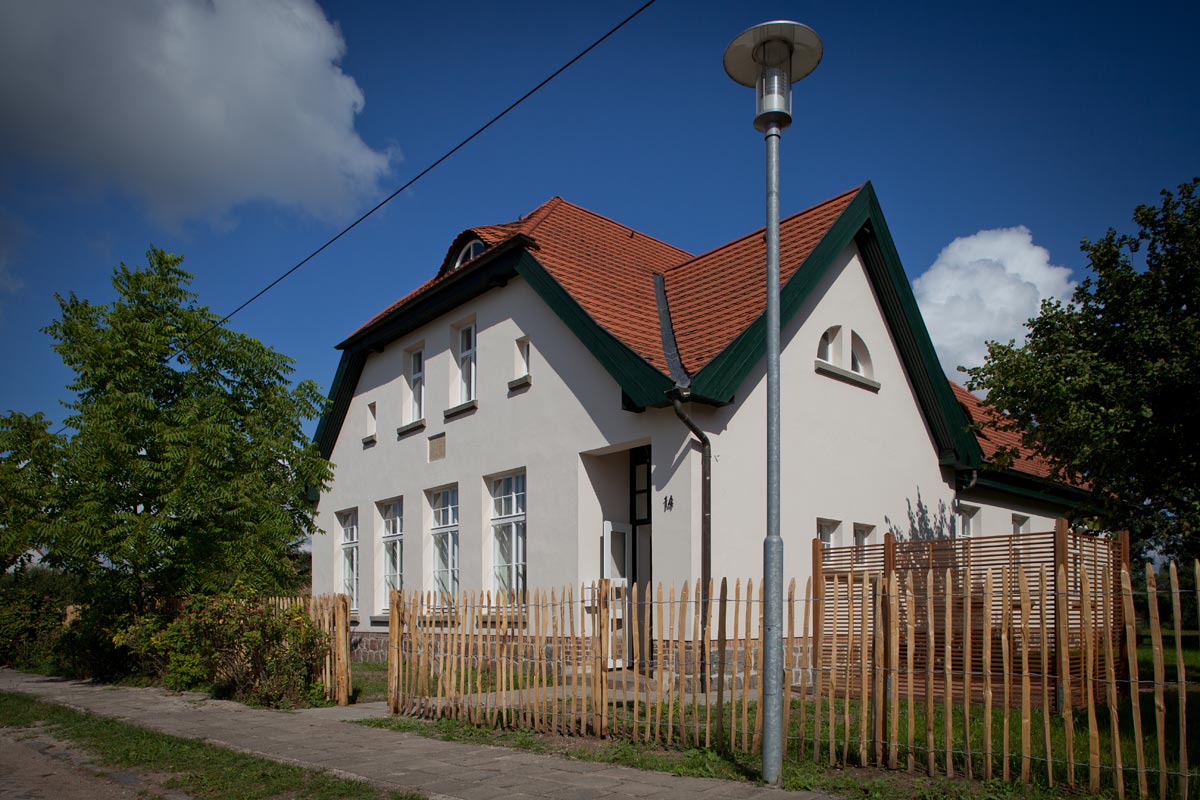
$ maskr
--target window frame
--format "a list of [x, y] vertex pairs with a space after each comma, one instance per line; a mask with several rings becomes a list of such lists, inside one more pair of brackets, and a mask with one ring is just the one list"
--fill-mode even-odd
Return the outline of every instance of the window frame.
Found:
[[[456, 360], [458, 365], [459, 381], [459, 400], [460, 404], [468, 403], [477, 400], [477, 360], [478, 344], [476, 323], [472, 321], [456, 328]], [[467, 347], [463, 346], [464, 335], [469, 335], [471, 344]]]
[[475, 238], [465, 244], [459, 251], [454, 264], [451, 270], [456, 270], [479, 256], [487, 249], [487, 245], [479, 238]]
[[[381, 563], [383, 594], [382, 608], [386, 610], [390, 607], [390, 595], [392, 590], [403, 591], [404, 497], [400, 496], [380, 502], [380, 538], [382, 554]], [[389, 550], [395, 548], [395, 559], [390, 557]], [[394, 507], [396, 511], [395, 516], [389, 516], [389, 511]], [[391, 569], [394, 563], [395, 569]]]
[[[817, 537], [821, 542], [823, 550], [839, 546], [840, 535], [842, 524], [841, 520], [836, 520], [829, 518], [816, 518]], [[825, 536], [828, 531], [828, 538]]]
[[[335, 514], [342, 534], [340, 544], [341, 556], [341, 585], [343, 592], [350, 597], [351, 610], [358, 611], [358, 604], [360, 584], [359, 534], [358, 519], [359, 521], [358, 508], [343, 511]], [[352, 575], [348, 574], [347, 564], [351, 564]]]
[[[435, 593], [441, 598], [439, 602], [445, 601], [447, 594], [451, 599], [458, 594], [460, 586], [459, 531], [459, 494], [457, 485], [430, 491], [431, 524], [430, 528], [432, 584]], [[444, 574], [448, 582], [449, 590], [443, 590], [442, 586], [447, 585], [441, 578]], [[442, 562], [440, 556], [442, 549], [446, 554], [446, 561]], [[439, 540], [445, 540], [445, 548], [439, 548]]]
[[974, 538], [977, 534], [976, 529], [980, 508], [975, 506], [959, 504], [958, 509], [958, 517], [959, 525], [954, 538]]
[[[498, 593], [508, 592], [523, 598], [527, 589], [527, 478], [524, 469], [496, 476], [489, 479], [492, 508], [490, 520], [492, 545], [492, 589]], [[506, 562], [501, 556], [501, 545], [502, 535], [509, 541], [509, 558]], [[502, 576], [507, 582], [507, 589], [502, 581]]]
[[410, 424], [425, 419], [425, 364], [423, 347], [417, 347], [408, 351], [408, 368], [409, 402]]

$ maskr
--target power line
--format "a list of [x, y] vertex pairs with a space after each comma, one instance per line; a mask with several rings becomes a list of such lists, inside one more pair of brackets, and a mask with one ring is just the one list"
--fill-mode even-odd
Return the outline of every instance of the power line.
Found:
[[[169, 356], [168, 360], [184, 355], [189, 348], [226, 323], [234, 316], [256, 301], [355, 228], [495, 124], [654, 4], [658, 0], [648, 0], [645, 3], [481, 126], [363, 214], [219, 320], [206, 329], [195, 339]], [[60, 434], [70, 426], [64, 425], [54, 435]]]
[[581, 59], [656, 2], [657, 0], [648, 1], [559, 68], [464, 139], [341, 231], [221, 319], [214, 327], [222, 325], [235, 315], [258, 299], [338, 240], [445, 161]]

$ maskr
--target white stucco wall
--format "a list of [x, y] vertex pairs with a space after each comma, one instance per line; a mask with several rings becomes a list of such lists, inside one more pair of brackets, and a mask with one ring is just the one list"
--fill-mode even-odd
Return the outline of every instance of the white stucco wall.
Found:
[[[384, 611], [381, 528], [377, 502], [400, 496], [404, 498], [404, 579], [406, 589], [430, 589], [432, 572], [430, 490], [457, 484], [460, 504], [460, 586], [467, 591], [491, 588], [490, 476], [524, 469], [527, 481], [528, 586], [533, 587], [599, 579], [602, 521], [628, 522], [628, 448], [643, 444], [652, 445], [655, 567], [662, 565], [662, 580], [683, 579], [695, 557], [692, 537], [698, 537], [698, 512], [691, 511], [693, 491], [698, 497], [698, 458], [687, 445], [687, 432], [669, 410], [652, 409], [640, 414], [621, 410], [621, 389], [582, 344], [520, 278], [483, 295], [368, 358], [330, 460], [336, 465], [333, 486], [319, 501], [318, 524], [326, 533], [313, 542], [313, 592], [340, 591], [340, 535], [336, 514], [356, 507], [359, 513], [360, 621]], [[474, 318], [477, 328], [477, 410], [445, 421], [442, 411], [459, 403], [458, 372], [453, 346], [455, 329]], [[397, 440], [396, 427], [408, 423], [407, 353], [422, 346], [425, 359], [425, 428]], [[516, 339], [527, 336], [532, 344], [531, 387], [510, 394], [506, 383], [517, 375]], [[377, 409], [377, 443], [364, 448], [369, 402]], [[446, 459], [429, 462], [429, 437], [445, 434]], [[674, 497], [675, 512], [658, 514], [665, 495]]]
[[[840, 522], [834, 545], [854, 545], [854, 524], [873, 527], [870, 543], [880, 543], [890, 527], [905, 539], [911, 536], [910, 514], [924, 506], [935, 519], [940, 511], [953, 520], [956, 499], [952, 472], [939, 466], [935, 447], [855, 245], [847, 247], [781, 334], [781, 531], [785, 544], [785, 577], [796, 577], [800, 594], [811, 571], [812, 540], [816, 535], [818, 518]], [[765, 357], [749, 374], [732, 404], [723, 408], [689, 407], [713, 440], [713, 579], [759, 577], [762, 572], [762, 543], [766, 524]], [[821, 334], [840, 325], [840, 347], [834, 346], [831, 361], [849, 370], [851, 332], [857, 333], [869, 351], [877, 391], [830, 376], [814, 368]], [[967, 501], [980, 508], [980, 534], [1009, 534], [1013, 511], [1031, 515], [1031, 531], [1054, 527], [1047, 508], [1013, 502], [1004, 496], [977, 492]]]
[[[490, 476], [523, 469], [527, 476], [528, 586], [548, 587], [599, 579], [602, 521], [628, 522], [628, 449], [648, 443], [652, 449], [653, 580], [676, 585], [700, 576], [701, 468], [698, 448], [670, 408], [634, 413], [621, 410], [619, 386], [571, 332], [520, 278], [493, 290], [369, 357], [333, 452], [335, 482], [319, 503], [318, 525], [328, 534], [313, 541], [314, 592], [340, 591], [340, 534], [335, 513], [357, 507], [360, 537], [360, 627], [384, 610], [379, 501], [404, 497], [405, 589], [430, 589], [432, 571], [430, 490], [457, 484], [460, 504], [460, 586], [468, 591], [491, 588]], [[871, 525], [875, 544], [889, 527], [910, 536], [910, 513], [955, 519], [954, 475], [938, 466], [936, 452], [855, 246], [850, 245], [782, 332], [782, 509], [786, 577], [796, 577], [800, 593], [811, 571], [811, 550], [818, 518], [841, 521], [836, 544], [852, 545], [854, 524]], [[713, 578], [760, 578], [765, 518], [765, 361], [758, 362], [727, 407], [687, 406], [713, 443]], [[965, 492], [963, 501], [977, 508], [976, 535], [1009, 534], [1014, 513], [1029, 515], [1032, 532], [1054, 527], [1050, 508], [979, 489]], [[837, 324], [843, 337], [830, 360], [848, 369], [851, 331], [866, 343], [878, 392], [816, 370], [814, 363], [821, 334]], [[453, 347], [456, 327], [473, 319], [477, 327], [477, 410], [446, 421], [442, 411], [458, 404], [458, 373]], [[426, 428], [397, 439], [396, 427], [408, 422], [407, 354], [417, 346], [425, 350]], [[525, 336], [532, 342], [531, 387], [510, 394], [507, 384], [517, 373], [516, 340]], [[377, 443], [364, 448], [368, 402], [377, 408]], [[429, 462], [429, 438], [445, 434], [446, 459]]]

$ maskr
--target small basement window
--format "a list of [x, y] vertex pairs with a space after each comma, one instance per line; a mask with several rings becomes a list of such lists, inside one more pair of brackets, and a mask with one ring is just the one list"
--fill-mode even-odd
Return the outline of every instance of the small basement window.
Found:
[[467, 243], [459, 252], [452, 269], [457, 269], [466, 263], [472, 260], [484, 252], [486, 246], [480, 239], [474, 239]]

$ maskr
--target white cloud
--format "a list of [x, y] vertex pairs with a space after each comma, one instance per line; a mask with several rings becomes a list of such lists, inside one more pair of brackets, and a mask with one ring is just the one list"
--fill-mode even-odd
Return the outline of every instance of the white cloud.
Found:
[[217, 221], [239, 202], [265, 199], [327, 219], [342, 217], [376, 191], [378, 180], [388, 172], [391, 153], [372, 150], [354, 130], [355, 117], [364, 107], [364, 92], [337, 66], [346, 49], [342, 35], [312, 0], [40, 0], [0, 4], [0, 103], [7, 111], [0, 133], [0, 147], [40, 158], [125, 190], [142, 199], [152, 214], [169, 223], [197, 217]]
[[953, 378], [962, 379], [957, 366], [977, 366], [983, 363], [986, 352], [985, 340], [1005, 341], [1024, 339], [1024, 322], [1037, 315], [1042, 300], [1053, 297], [1068, 300], [1074, 288], [1069, 269], [1051, 264], [1048, 250], [1034, 244], [1031, 232], [1023, 226], [1012, 228], [984, 230], [970, 236], [957, 238], [944, 248], [932, 266], [913, 282], [914, 292], [944, 370]]

